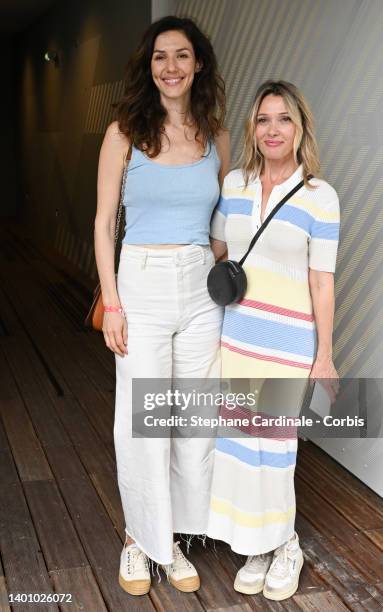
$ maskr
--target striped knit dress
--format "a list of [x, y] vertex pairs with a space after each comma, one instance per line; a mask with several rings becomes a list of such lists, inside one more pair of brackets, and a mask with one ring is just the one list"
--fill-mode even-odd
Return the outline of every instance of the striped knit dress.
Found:
[[[226, 307], [222, 333], [222, 377], [230, 379], [251, 379], [244, 386], [262, 388], [279, 385], [277, 395], [280, 399], [279, 414], [298, 415], [316, 351], [317, 339], [308, 279], [309, 268], [334, 273], [339, 235], [339, 202], [335, 190], [323, 180], [313, 178], [310, 182], [314, 189], [303, 187], [278, 211], [246, 260], [245, 267], [248, 283], [247, 293], [241, 303]], [[295, 512], [294, 476], [297, 447], [296, 428], [258, 429], [243, 437], [217, 438], [216, 444], [208, 535], [227, 542], [234, 551], [246, 555], [255, 555], [273, 550], [288, 540], [294, 532]], [[228, 259], [240, 260], [261, 222], [262, 183], [258, 177], [245, 188], [241, 170], [234, 170], [225, 177], [221, 198], [212, 219], [211, 236], [228, 244]], [[302, 178], [301, 165], [288, 180], [273, 188], [265, 213], [265, 219], [273, 208]], [[276, 414], [265, 398], [273, 396], [266, 389], [263, 404], [256, 409], [269, 415]], [[278, 382], [270, 379], [297, 379]], [[281, 383], [286, 385], [285, 394]]]

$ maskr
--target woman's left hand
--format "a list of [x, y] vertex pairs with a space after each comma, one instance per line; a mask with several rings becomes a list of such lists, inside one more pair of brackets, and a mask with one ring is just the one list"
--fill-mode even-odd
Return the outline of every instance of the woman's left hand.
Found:
[[324, 388], [327, 392], [332, 403], [334, 403], [339, 389], [339, 376], [336, 370], [331, 357], [317, 357], [312, 367], [310, 374], [310, 378], [312, 381], [317, 380]]

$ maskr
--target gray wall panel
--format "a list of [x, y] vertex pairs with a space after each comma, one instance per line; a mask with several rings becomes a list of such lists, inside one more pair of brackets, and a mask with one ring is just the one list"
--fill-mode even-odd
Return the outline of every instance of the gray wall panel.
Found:
[[[370, 378], [368, 382], [358, 381], [355, 402], [360, 403], [361, 389], [367, 389], [367, 404], [372, 390], [376, 388], [377, 399], [375, 415], [382, 435], [383, 390], [379, 380], [383, 374], [383, 115], [383, 2], [379, 0], [241, 0], [223, 2], [218, 23], [213, 30], [210, 23], [210, 13], [217, 0], [176, 0], [177, 14], [187, 14], [197, 19], [202, 28], [209, 34], [215, 47], [228, 92], [228, 126], [231, 131], [235, 161], [240, 150], [243, 125], [257, 86], [266, 78], [283, 78], [297, 84], [305, 94], [314, 111], [321, 154], [323, 175], [337, 190], [341, 200], [341, 238], [336, 276], [336, 313], [334, 329], [334, 351], [336, 366], [341, 376]], [[320, 439], [318, 444], [381, 495], [383, 491], [382, 463], [383, 455], [383, 439], [362, 440]]]
[[239, 0], [235, 2], [214, 0], [176, 0], [176, 13], [193, 17], [212, 39], [226, 84], [228, 97], [228, 125], [233, 143], [233, 165], [236, 165], [241, 148], [244, 122], [259, 84], [267, 78], [281, 78], [292, 81], [302, 89], [313, 109], [321, 154], [323, 175], [338, 191], [342, 208], [341, 237], [336, 278], [337, 305], [334, 332], [334, 348], [337, 367], [342, 375], [383, 376], [383, 359], [376, 346], [382, 344], [383, 288], [383, 248], [382, 244], [383, 210], [382, 204], [383, 190], [382, 166], [383, 158], [383, 4], [380, 0]]

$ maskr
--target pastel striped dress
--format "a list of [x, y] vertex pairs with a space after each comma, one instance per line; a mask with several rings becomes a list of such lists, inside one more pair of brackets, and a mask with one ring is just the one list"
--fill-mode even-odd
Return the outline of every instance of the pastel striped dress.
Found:
[[[269, 379], [290, 379], [286, 391], [289, 397], [278, 391], [280, 398], [286, 397], [286, 414], [298, 415], [316, 351], [317, 339], [308, 279], [309, 268], [331, 272], [335, 271], [339, 231], [339, 202], [335, 190], [323, 180], [313, 178], [310, 182], [314, 189], [303, 187], [278, 211], [244, 263], [249, 286], [243, 300], [226, 308], [222, 333], [222, 378], [250, 379], [259, 390], [266, 384], [275, 386], [278, 382]], [[240, 438], [217, 438], [215, 454], [208, 536], [226, 541], [235, 552], [247, 555], [261, 554], [273, 550], [288, 540], [294, 532], [295, 512], [294, 476], [297, 447], [297, 439], [295, 427], [276, 431], [268, 430]], [[227, 242], [229, 259], [240, 260], [261, 222], [262, 183], [258, 177], [245, 188], [242, 170], [233, 170], [225, 179], [221, 197], [212, 220], [211, 237]], [[265, 219], [273, 208], [302, 178], [301, 165], [288, 180], [273, 188], [265, 213]], [[267, 402], [263, 413], [275, 414]]]

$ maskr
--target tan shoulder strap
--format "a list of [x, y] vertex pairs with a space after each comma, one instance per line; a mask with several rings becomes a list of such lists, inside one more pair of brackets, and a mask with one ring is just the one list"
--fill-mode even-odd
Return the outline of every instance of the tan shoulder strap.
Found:
[[117, 245], [120, 235], [121, 219], [123, 215], [123, 198], [124, 194], [127, 175], [128, 162], [130, 161], [132, 152], [132, 143], [131, 143], [124, 159], [124, 165], [122, 179], [119, 205], [117, 213], [115, 229], [114, 243], [115, 247], [115, 255], [117, 255]]

